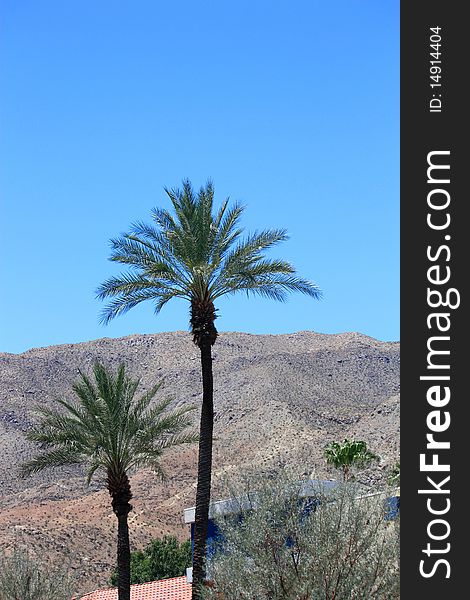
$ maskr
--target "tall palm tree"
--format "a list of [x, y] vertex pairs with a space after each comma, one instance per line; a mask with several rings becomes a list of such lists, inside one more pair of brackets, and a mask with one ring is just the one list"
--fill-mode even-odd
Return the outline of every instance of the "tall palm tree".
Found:
[[181, 189], [164, 189], [172, 204], [173, 212], [157, 207], [152, 212], [154, 225], [135, 223], [129, 232], [111, 241], [111, 260], [128, 266], [131, 270], [105, 281], [98, 289], [98, 297], [102, 299], [113, 298], [103, 311], [102, 320], [106, 323], [145, 300], [153, 300], [157, 314], [171, 298], [184, 298], [190, 303], [190, 324], [194, 342], [200, 349], [203, 393], [200, 428], [193, 568], [193, 598], [199, 598], [199, 588], [205, 577], [204, 561], [211, 486], [213, 423], [213, 381], [211, 349], [217, 338], [215, 301], [224, 295], [242, 292], [282, 301], [286, 299], [288, 292], [300, 292], [316, 298], [320, 298], [320, 290], [316, 285], [298, 276], [293, 266], [285, 261], [266, 258], [264, 252], [287, 238], [285, 229], [265, 230], [243, 237], [240, 222], [244, 207], [235, 202], [230, 208], [228, 199], [224, 201], [218, 210], [214, 209], [214, 188], [210, 181], [195, 194], [190, 182], [185, 180]]
[[351, 468], [355, 466], [363, 468], [379, 457], [368, 449], [365, 441], [357, 441], [346, 439], [342, 442], [330, 442], [325, 449], [325, 456], [327, 463], [342, 471], [343, 481], [349, 480]]
[[152, 400], [162, 383], [159, 383], [137, 399], [136, 394], [139, 382], [128, 377], [122, 364], [115, 374], [101, 364], [95, 363], [93, 368], [94, 382], [81, 372], [79, 381], [72, 386], [76, 398], [71, 401], [60, 399], [58, 408], [43, 408], [39, 410], [41, 419], [27, 434], [28, 439], [42, 444], [42, 452], [22, 467], [24, 475], [37, 472], [49, 467], [77, 464], [87, 466], [87, 484], [96, 472], [101, 470], [106, 476], [106, 485], [112, 500], [112, 508], [118, 520], [117, 555], [118, 579], [118, 600], [130, 600], [130, 552], [128, 522], [128, 515], [132, 508], [130, 502], [132, 495], [128, 473], [131, 469], [149, 465], [159, 476], [165, 477], [160, 461], [164, 449], [181, 444], [195, 441], [198, 437], [185, 431], [189, 424], [191, 407], [185, 407], [172, 411], [167, 411], [170, 399], [151, 405]]

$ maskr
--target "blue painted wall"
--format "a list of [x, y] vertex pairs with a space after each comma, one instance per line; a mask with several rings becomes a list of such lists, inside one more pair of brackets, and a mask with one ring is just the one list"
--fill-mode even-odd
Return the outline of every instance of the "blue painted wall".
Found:
[[[223, 535], [216, 523], [211, 519], [209, 519], [208, 526], [206, 552], [206, 559], [209, 560], [214, 554], [217, 548], [218, 543], [223, 542]], [[400, 506], [400, 497], [398, 496], [386, 498], [384, 507], [385, 509], [385, 520], [392, 520], [398, 517]], [[318, 504], [318, 500], [312, 499], [305, 503], [305, 514], [308, 515], [311, 511], [315, 509]], [[194, 556], [194, 522], [191, 525], [191, 540], [192, 556]], [[291, 545], [291, 540], [286, 540], [287, 545]]]

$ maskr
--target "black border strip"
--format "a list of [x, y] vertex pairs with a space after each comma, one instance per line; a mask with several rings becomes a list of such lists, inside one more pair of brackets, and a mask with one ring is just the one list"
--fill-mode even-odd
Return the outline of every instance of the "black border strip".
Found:
[[[467, 535], [470, 504], [465, 486], [467, 479], [466, 443], [470, 438], [468, 414], [469, 395], [464, 382], [470, 329], [465, 317], [470, 253], [466, 240], [470, 235], [464, 215], [465, 208], [470, 202], [464, 188], [468, 152], [464, 146], [468, 120], [464, 88], [468, 75], [468, 32], [463, 13], [466, 3], [428, 1], [401, 3], [401, 353], [402, 359], [401, 438], [401, 597], [406, 600], [423, 597], [427, 600], [464, 597], [468, 594]], [[438, 448], [427, 448], [429, 434], [444, 445]], [[430, 56], [436, 50], [429, 45], [440, 38], [439, 56]], [[434, 459], [438, 465], [435, 471], [427, 470]], [[433, 168], [428, 172], [430, 163], [451, 168]], [[454, 308], [444, 305], [447, 299]], [[423, 453], [423, 464], [420, 469], [420, 457]], [[431, 28], [440, 28], [437, 34]]]

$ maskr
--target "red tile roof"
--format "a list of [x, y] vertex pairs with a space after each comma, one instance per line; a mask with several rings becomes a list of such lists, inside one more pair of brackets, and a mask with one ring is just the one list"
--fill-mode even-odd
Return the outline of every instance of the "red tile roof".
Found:
[[[191, 600], [191, 584], [188, 584], [185, 576], [140, 584], [131, 585], [131, 600]], [[81, 597], [81, 600], [117, 600], [118, 596], [117, 592], [117, 588], [108, 588], [95, 591], [91, 593]]]

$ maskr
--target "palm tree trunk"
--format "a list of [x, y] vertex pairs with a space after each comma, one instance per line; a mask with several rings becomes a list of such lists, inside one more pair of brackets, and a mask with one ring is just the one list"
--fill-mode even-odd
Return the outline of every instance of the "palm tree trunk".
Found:
[[117, 552], [118, 584], [118, 600], [130, 600], [130, 548], [128, 522], [128, 510], [124, 510], [122, 514], [118, 514], [118, 529]]
[[200, 345], [203, 388], [203, 397], [201, 414], [200, 429], [199, 449], [194, 534], [193, 577], [192, 594], [192, 599], [197, 600], [201, 599], [201, 587], [205, 578], [205, 559], [210, 499], [212, 466], [213, 420], [213, 384], [211, 340], [206, 337], [201, 340]]
[[130, 600], [130, 547], [128, 521], [128, 515], [132, 508], [130, 502], [132, 495], [129, 479], [125, 471], [108, 469], [107, 478], [107, 484], [108, 490], [112, 498], [112, 508], [118, 519], [117, 556], [118, 584], [118, 600]]

